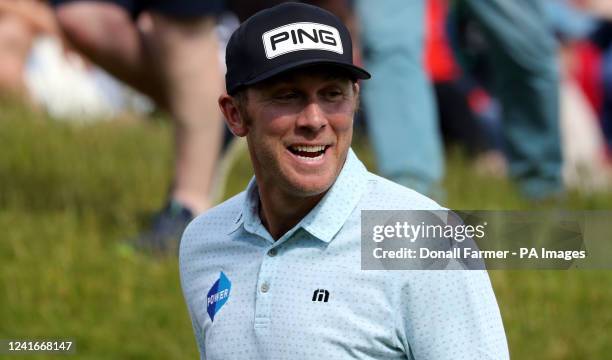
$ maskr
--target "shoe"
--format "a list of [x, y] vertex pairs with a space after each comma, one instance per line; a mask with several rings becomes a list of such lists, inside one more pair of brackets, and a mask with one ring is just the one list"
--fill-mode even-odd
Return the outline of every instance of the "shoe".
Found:
[[139, 250], [160, 255], [166, 255], [171, 253], [178, 254], [179, 245], [182, 234], [189, 223], [194, 217], [193, 212], [176, 201], [170, 201], [158, 214], [154, 216], [151, 229], [140, 235], [133, 241], [135, 248]]

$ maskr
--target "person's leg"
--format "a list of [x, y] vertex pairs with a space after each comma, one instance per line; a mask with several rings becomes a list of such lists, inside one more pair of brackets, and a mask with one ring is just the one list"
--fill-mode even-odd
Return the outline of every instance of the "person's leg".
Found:
[[78, 0], [60, 3], [56, 9], [58, 19], [68, 38], [85, 54], [110, 73], [155, 99], [156, 103], [170, 112], [175, 124], [176, 161], [174, 182], [171, 192], [171, 197], [196, 214], [210, 207], [211, 203], [208, 194], [210, 190], [213, 172], [221, 141], [222, 123], [216, 100], [222, 89], [222, 78], [218, 56], [213, 17], [191, 15], [188, 19], [162, 15], [162, 11], [179, 12], [183, 9], [174, 2], [170, 8], [151, 9], [152, 22], [151, 33], [143, 34], [136, 24], [128, 1], [108, 1]]
[[24, 80], [25, 66], [32, 42], [35, 34], [31, 27], [26, 21], [15, 14], [3, 13], [0, 9], [0, 97], [25, 97], [27, 93]]
[[56, 17], [65, 36], [74, 47], [92, 61], [119, 79], [152, 98], [161, 108], [167, 108], [166, 98], [156, 62], [158, 50], [152, 47], [156, 44], [148, 40], [147, 36], [139, 29], [132, 13], [133, 2], [131, 0], [115, 1], [77, 0], [71, 1], [54, 0]]
[[176, 154], [174, 184], [171, 197], [197, 214], [212, 206], [209, 196], [213, 174], [221, 145], [223, 130], [222, 116], [217, 105], [217, 99], [223, 88], [223, 80], [219, 63], [217, 38], [214, 29], [215, 23], [213, 17], [201, 17], [190, 20], [181, 20], [152, 12], [153, 26], [153, 36], [157, 42], [159, 64], [163, 82], [166, 89], [168, 106], [175, 122], [175, 138]]
[[363, 85], [363, 101], [368, 114], [370, 136], [376, 155], [379, 170], [382, 175], [401, 184], [431, 195], [437, 193], [437, 187], [443, 174], [443, 155], [432, 90], [422, 64], [424, 41], [424, 23], [425, 9], [423, 0], [389, 0], [373, 3], [368, 0], [357, 0], [356, 4], [361, 27], [366, 67], [372, 74], [372, 79]]
[[169, 111], [175, 126], [175, 173], [168, 203], [155, 219], [152, 230], [136, 239], [136, 246], [164, 252], [173, 248], [187, 223], [195, 215], [204, 211], [212, 205], [209, 195], [215, 166], [221, 144], [222, 122], [216, 100], [222, 91], [223, 81], [219, 61], [213, 14], [219, 7], [220, 1], [148, 1], [147, 15], [151, 21], [146, 32], [137, 25], [130, 4], [136, 4], [142, 10], [142, 3], [126, 0], [105, 0], [101, 1], [81, 0], [69, 1], [55, 0], [63, 3], [57, 6], [58, 19], [72, 41], [92, 59], [112, 74], [154, 98], [159, 105]]
[[463, 0], [470, 14], [480, 23], [492, 49], [491, 58], [495, 84], [495, 91], [502, 105], [504, 130], [509, 159], [510, 173], [519, 183], [520, 188], [527, 197], [538, 198], [554, 195], [562, 190], [561, 168], [562, 164], [559, 131], [559, 94], [557, 54], [555, 41], [546, 25], [540, 0]]

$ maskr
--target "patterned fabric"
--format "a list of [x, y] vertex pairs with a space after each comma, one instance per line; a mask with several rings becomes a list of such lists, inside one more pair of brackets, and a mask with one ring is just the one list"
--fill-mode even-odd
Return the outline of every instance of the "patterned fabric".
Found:
[[[202, 359], [471, 359], [509, 359], [505, 335], [498, 307], [486, 271], [361, 271], [360, 211], [367, 209], [418, 209], [427, 210], [442, 209], [435, 202], [415, 192], [368, 172], [351, 150], [336, 182], [315, 208], [292, 229], [275, 242], [258, 217], [259, 200], [256, 179], [252, 180], [245, 191], [197, 218], [189, 225], [182, 239], [180, 253], [181, 281]], [[232, 284], [220, 289], [219, 280]], [[215, 309], [213, 318], [207, 309]]]

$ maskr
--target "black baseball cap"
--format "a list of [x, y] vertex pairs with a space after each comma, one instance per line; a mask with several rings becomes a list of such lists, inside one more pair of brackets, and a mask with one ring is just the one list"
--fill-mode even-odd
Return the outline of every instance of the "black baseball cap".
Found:
[[327, 11], [315, 6], [294, 2], [287, 2], [259, 12], [252, 16], [240, 25], [231, 36], [226, 49], [226, 89], [228, 94], [233, 94], [242, 87], [255, 84], [279, 74], [293, 69], [315, 65], [325, 65], [334, 66], [344, 69], [355, 79], [369, 79], [370, 75], [367, 71], [353, 64], [352, 53], [352, 41], [348, 30], [338, 17]]

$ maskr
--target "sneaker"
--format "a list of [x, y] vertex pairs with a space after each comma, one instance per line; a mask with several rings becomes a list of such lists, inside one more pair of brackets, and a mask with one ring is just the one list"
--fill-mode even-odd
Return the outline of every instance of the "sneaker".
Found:
[[177, 254], [179, 249], [180, 239], [185, 229], [189, 223], [194, 217], [193, 212], [175, 201], [171, 201], [154, 217], [151, 229], [140, 235], [133, 241], [134, 245], [137, 249], [156, 254], [160, 254], [164, 255], [172, 253]]

